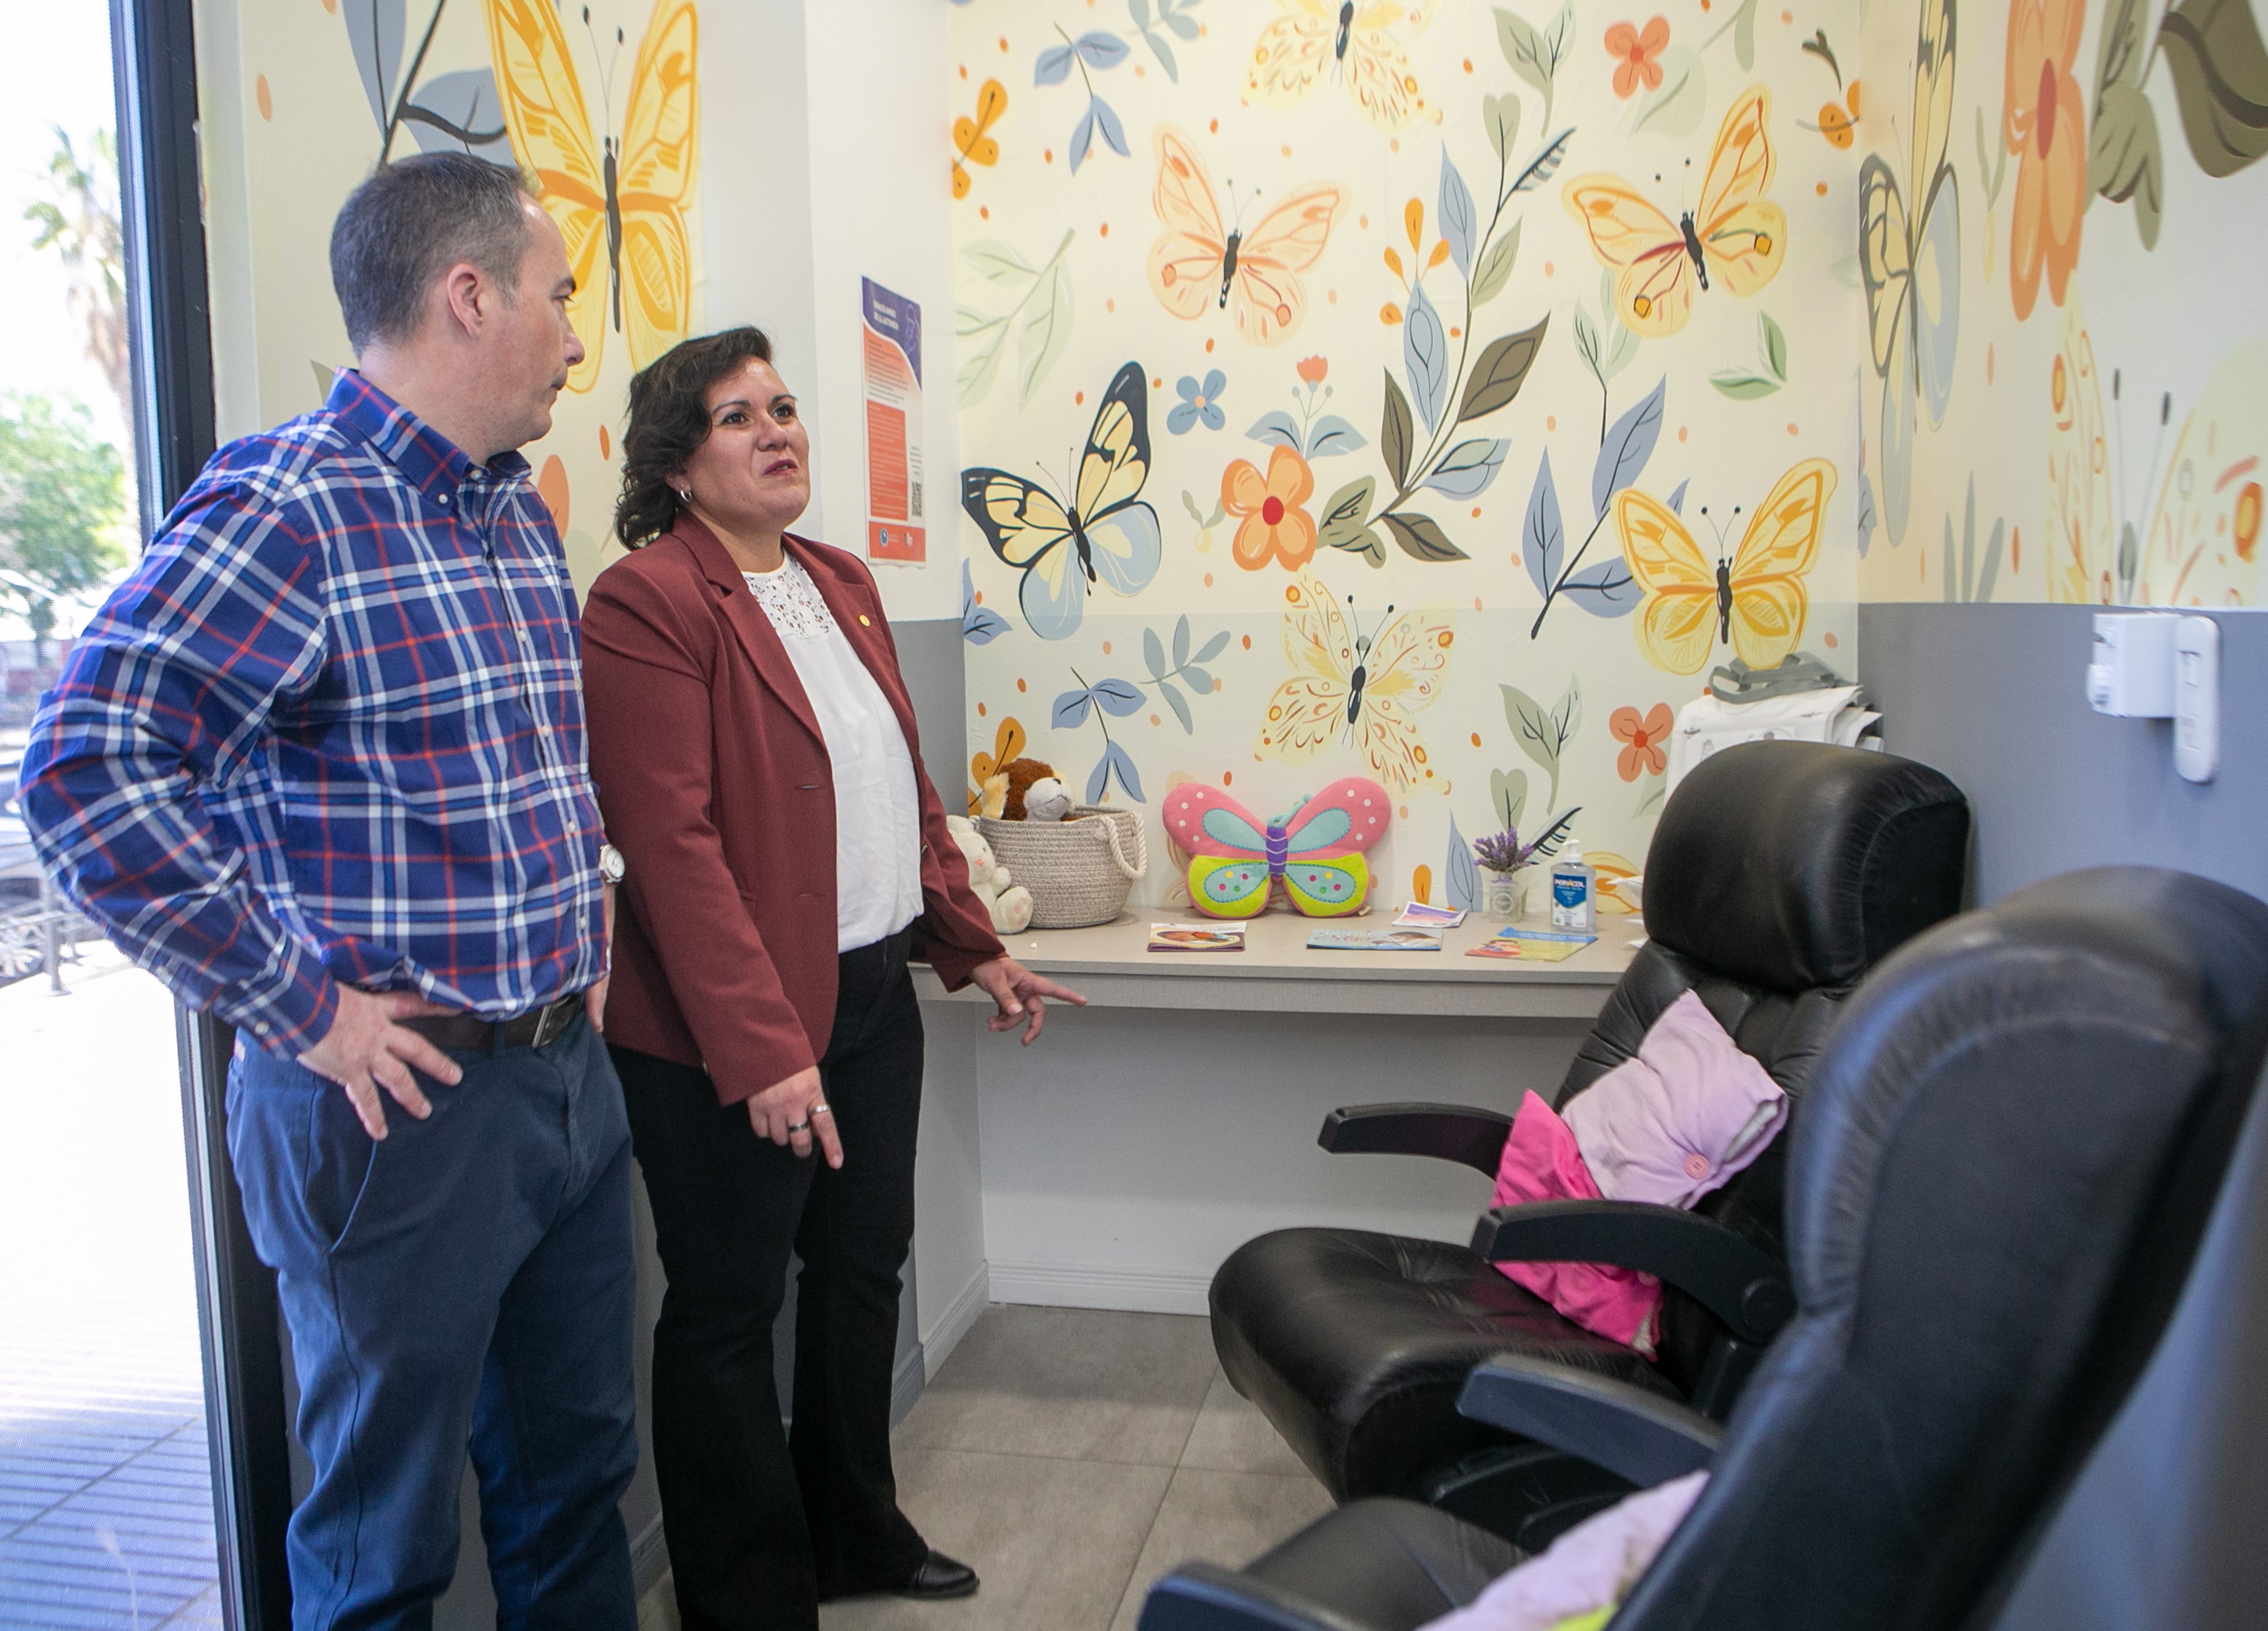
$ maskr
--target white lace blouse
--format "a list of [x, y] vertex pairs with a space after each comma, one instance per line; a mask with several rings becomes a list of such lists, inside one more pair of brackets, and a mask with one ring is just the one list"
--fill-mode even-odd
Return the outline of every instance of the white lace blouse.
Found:
[[914, 766], [903, 731], [877, 681], [850, 643], [805, 568], [792, 556], [770, 574], [743, 573], [749, 588], [781, 639], [812, 707], [830, 760], [835, 793], [838, 951], [847, 951], [885, 938], [911, 922], [922, 911], [919, 811]]

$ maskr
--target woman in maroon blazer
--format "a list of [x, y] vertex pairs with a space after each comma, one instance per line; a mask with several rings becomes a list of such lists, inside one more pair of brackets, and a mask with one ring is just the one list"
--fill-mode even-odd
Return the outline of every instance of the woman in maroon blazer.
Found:
[[[632, 380], [617, 528], [633, 552], [597, 579], [581, 622], [592, 763], [609, 836], [626, 861], [606, 1033], [625, 1092], [668, 1284], [654, 1341], [654, 1446], [678, 1605], [685, 1631], [816, 1631], [818, 1602], [869, 1591], [950, 1598], [976, 1591], [973, 1570], [929, 1548], [896, 1505], [887, 1425], [903, 1262], [911, 1239], [924, 1035], [908, 960], [927, 960], [950, 988], [975, 981], [997, 1001], [990, 1028], [1039, 1035], [1047, 999], [1084, 1000], [1020, 966], [995, 937], [918, 755], [914, 719], [874, 580], [857, 556], [784, 533], [809, 502], [808, 436], [760, 331], [743, 327], [681, 344]], [[771, 1337], [791, 1249], [799, 1257], [792, 1438], [782, 1432]]]

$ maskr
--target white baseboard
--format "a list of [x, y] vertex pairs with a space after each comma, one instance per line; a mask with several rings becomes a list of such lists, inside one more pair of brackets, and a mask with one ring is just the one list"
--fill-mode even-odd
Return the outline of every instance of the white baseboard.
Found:
[[933, 1377], [991, 1300], [990, 1267], [981, 1261], [968, 1280], [944, 1310], [933, 1325], [920, 1334], [925, 1379]]
[[1097, 1266], [1068, 1266], [992, 1262], [990, 1266], [990, 1297], [1003, 1303], [1197, 1315], [1207, 1314], [1211, 1275], [1175, 1274]]

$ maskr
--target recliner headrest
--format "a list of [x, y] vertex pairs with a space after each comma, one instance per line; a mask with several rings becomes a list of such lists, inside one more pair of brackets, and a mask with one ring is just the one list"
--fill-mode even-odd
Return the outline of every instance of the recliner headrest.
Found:
[[1971, 815], [1962, 790], [1933, 768], [1881, 753], [1814, 743], [1766, 740], [1723, 749], [1691, 769], [1667, 804], [1647, 854], [1643, 900], [1647, 934], [1664, 946], [1749, 983], [1787, 991], [1849, 986], [1904, 940], [1961, 909]]

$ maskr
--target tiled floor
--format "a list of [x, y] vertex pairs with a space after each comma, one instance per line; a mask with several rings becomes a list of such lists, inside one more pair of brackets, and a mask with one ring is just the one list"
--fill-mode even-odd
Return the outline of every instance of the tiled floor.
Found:
[[1149, 1583], [1189, 1558], [1241, 1564], [1329, 1509], [1329, 1498], [1253, 1407], [1236, 1395], [1217, 1367], [1204, 1319], [1186, 1317], [997, 1305], [980, 1318], [895, 1435], [902, 1504], [933, 1546], [976, 1567], [984, 1583], [975, 1598], [928, 1605], [881, 1598], [830, 1605], [821, 1614], [823, 1631], [1132, 1631]]
[[68, 972], [69, 995], [52, 996], [40, 980], [0, 989], [0, 1631], [130, 1631], [220, 1624], [172, 1004], [158, 984], [102, 945]]

